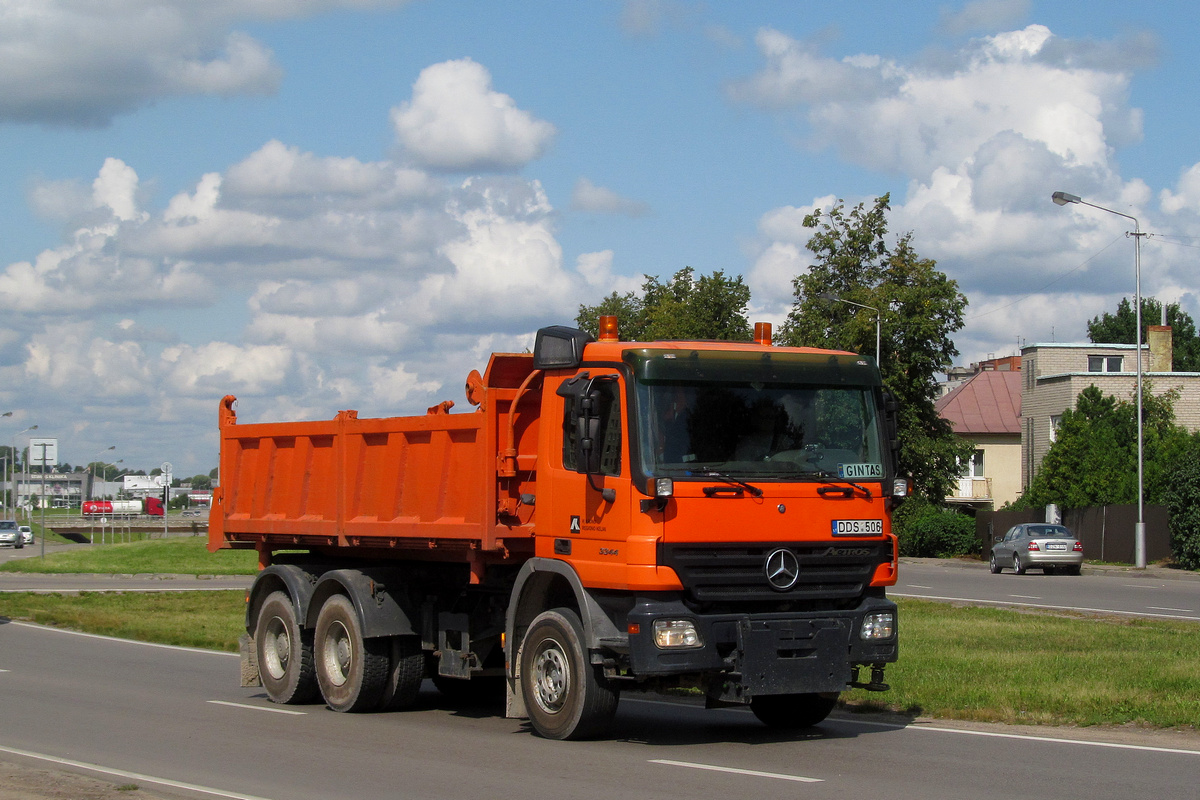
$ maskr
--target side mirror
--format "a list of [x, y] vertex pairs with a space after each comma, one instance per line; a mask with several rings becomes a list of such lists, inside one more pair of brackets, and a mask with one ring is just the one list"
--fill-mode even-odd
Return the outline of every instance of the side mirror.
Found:
[[573, 449], [576, 473], [584, 474], [594, 474], [600, 471], [601, 449], [598, 445], [601, 422], [598, 412], [598, 391], [593, 387], [594, 382], [586, 371], [562, 383], [556, 393], [560, 396], [573, 401], [568, 422], [575, 430]]

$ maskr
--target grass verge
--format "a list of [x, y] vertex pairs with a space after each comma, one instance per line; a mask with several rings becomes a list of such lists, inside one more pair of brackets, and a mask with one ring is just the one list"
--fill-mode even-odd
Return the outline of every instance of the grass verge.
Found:
[[158, 643], [232, 652], [238, 652], [238, 636], [243, 633], [245, 591], [227, 591], [130, 593], [82, 593], [74, 595], [24, 593], [0, 593], [0, 621], [20, 620], [97, 634]]
[[1200, 661], [1200, 626], [1191, 622], [1077, 615], [1030, 610], [970, 607], [899, 598], [901, 659], [886, 671], [892, 690], [882, 695], [856, 690], [842, 696], [848, 704], [867, 710], [890, 710], [912, 715], [1014, 724], [1091, 725], [1138, 725], [1196, 730], [1200, 717], [1200, 676], [1194, 668]]
[[[1193, 666], [1200, 662], [1200, 626], [1187, 622], [1080, 616], [990, 608], [964, 607], [900, 598], [901, 660], [886, 672], [892, 690], [881, 695], [857, 690], [842, 695], [849, 708], [864, 711], [895, 711], [906, 715], [1003, 723], [1082, 726], [1128, 725], [1196, 731], [1200, 714], [1200, 676]], [[0, 616], [127, 638], [237, 652], [237, 638], [242, 632], [244, 592], [188, 592], [152, 594], [85, 593], [80, 595], [0, 594]]]
[[15, 559], [0, 565], [0, 571], [13, 572], [61, 573], [226, 575], [253, 575], [257, 570], [257, 554], [251, 550], [223, 550], [213, 553], [208, 552], [205, 537], [173, 537], [113, 544], [94, 545], [48, 555], [45, 559], [35, 557]]

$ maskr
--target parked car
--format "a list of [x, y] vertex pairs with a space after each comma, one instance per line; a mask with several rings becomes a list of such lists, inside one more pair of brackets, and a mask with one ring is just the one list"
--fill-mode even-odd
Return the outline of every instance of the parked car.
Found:
[[0, 546], [23, 547], [24, 543], [23, 538], [20, 534], [18, 523], [14, 520], [0, 520]]
[[30, 526], [24, 525], [18, 527], [23, 539], [23, 543], [27, 545], [32, 544], [34, 540], [34, 535]]
[[1009, 567], [1017, 574], [1025, 574], [1028, 568], [1041, 569], [1045, 575], [1060, 572], [1079, 576], [1083, 560], [1083, 546], [1070, 530], [1061, 525], [1042, 523], [1024, 523], [1011, 527], [1003, 537], [997, 538], [991, 552], [990, 569], [994, 575]]

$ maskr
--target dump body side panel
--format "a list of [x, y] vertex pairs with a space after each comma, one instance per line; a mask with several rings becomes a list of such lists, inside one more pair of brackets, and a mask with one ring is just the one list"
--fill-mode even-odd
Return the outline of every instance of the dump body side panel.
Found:
[[474, 412], [451, 414], [447, 402], [421, 416], [359, 419], [355, 411], [342, 411], [331, 421], [237, 424], [232, 395], [223, 399], [220, 414], [220, 487], [215, 491], [210, 518], [210, 548], [255, 548], [263, 552], [287, 549], [332, 549], [370, 558], [387, 557], [388, 551], [422, 552], [423, 557], [463, 559], [465, 552], [506, 552], [506, 541], [532, 538], [532, 508], [520, 508], [522, 485], [535, 479], [537, 423], [524, 418], [515, 426], [514, 459], [521, 477], [502, 477], [498, 472], [498, 449], [509, 446], [509, 410], [515, 401], [523, 409], [526, 403], [517, 387], [503, 385], [527, 378], [532, 370], [529, 357], [496, 355], [489, 375], [500, 385], [478, 387], [476, 399], [480, 407]]

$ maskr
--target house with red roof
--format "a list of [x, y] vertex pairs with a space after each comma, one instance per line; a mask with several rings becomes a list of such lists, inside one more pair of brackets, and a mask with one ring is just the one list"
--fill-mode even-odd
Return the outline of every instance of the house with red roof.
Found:
[[975, 449], [970, 464], [964, 464], [955, 493], [945, 499], [949, 503], [960, 504], [976, 508], [998, 509], [1006, 503], [1013, 501], [1022, 493], [1022, 447], [1021, 434], [1022, 386], [1020, 361], [1006, 363], [999, 368], [989, 363], [936, 402], [937, 413], [952, 424], [955, 434], [974, 443]]

